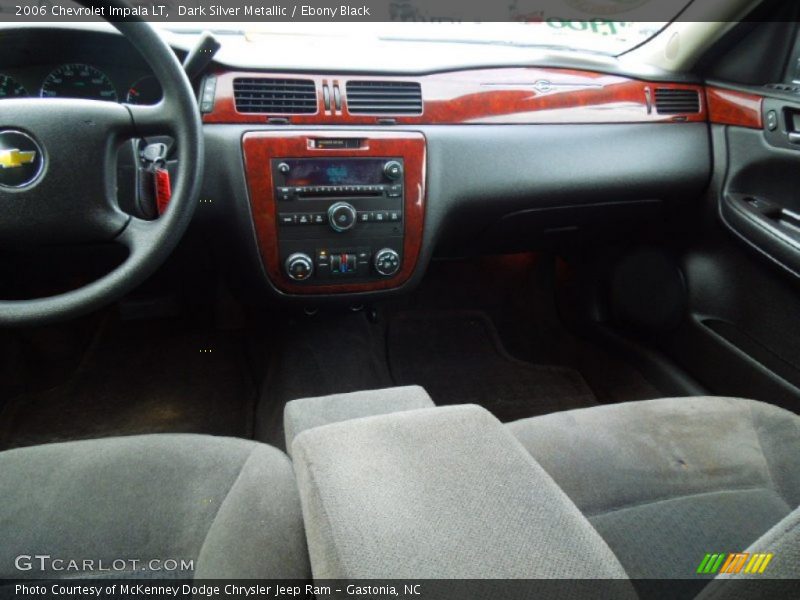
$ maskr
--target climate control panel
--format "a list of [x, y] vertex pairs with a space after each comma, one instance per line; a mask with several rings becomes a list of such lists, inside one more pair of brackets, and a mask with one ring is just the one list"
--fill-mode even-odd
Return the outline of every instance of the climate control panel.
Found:
[[274, 193], [279, 249], [285, 275], [292, 282], [319, 285], [347, 282], [360, 283], [390, 278], [399, 272], [403, 258], [404, 159], [395, 157], [371, 157], [367, 158], [278, 158], [272, 160], [272, 179], [275, 185]]

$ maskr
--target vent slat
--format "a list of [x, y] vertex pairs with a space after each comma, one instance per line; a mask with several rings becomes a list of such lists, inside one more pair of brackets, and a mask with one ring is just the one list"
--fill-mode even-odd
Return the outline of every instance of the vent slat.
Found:
[[656, 109], [659, 114], [695, 114], [700, 112], [700, 99], [699, 94], [696, 90], [688, 89], [675, 89], [657, 88], [655, 91], [655, 101]]
[[418, 99], [419, 95], [418, 91], [406, 91], [394, 90], [388, 91], [370, 90], [369, 92], [359, 91], [350, 92], [349, 95], [351, 98], [356, 97], [388, 97], [405, 98]]
[[422, 102], [421, 87], [419, 83], [412, 82], [370, 81], [347, 81], [346, 88], [348, 111], [353, 114], [417, 115], [422, 113]]
[[800, 85], [792, 84], [768, 84], [764, 87], [775, 90], [780, 91], [796, 94], [800, 93]]
[[237, 111], [247, 113], [312, 114], [318, 111], [317, 91], [313, 80], [293, 79], [258, 78], [236, 78], [234, 82], [234, 98]]
[[350, 105], [361, 103], [365, 103], [369, 104], [377, 102], [388, 105], [400, 104], [407, 105], [420, 105], [419, 101], [413, 99], [403, 98], [389, 98], [380, 97], [376, 98], [370, 97], [366, 97], [362, 98], [348, 98]]

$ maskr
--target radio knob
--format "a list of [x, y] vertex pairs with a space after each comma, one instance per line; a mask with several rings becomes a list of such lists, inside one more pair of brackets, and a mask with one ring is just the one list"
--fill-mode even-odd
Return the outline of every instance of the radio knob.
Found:
[[294, 253], [288, 257], [285, 263], [286, 272], [289, 278], [296, 281], [303, 281], [309, 278], [313, 273], [314, 267], [312, 259], [307, 254], [301, 253]]
[[287, 174], [289, 173], [291, 169], [290, 165], [284, 162], [282, 162], [278, 164], [277, 168], [279, 172], [283, 174]]
[[351, 204], [344, 202], [337, 202], [328, 208], [328, 218], [331, 228], [337, 232], [343, 232], [352, 228], [356, 221], [356, 210]]
[[383, 276], [390, 276], [395, 274], [399, 270], [400, 264], [400, 258], [398, 253], [394, 250], [387, 248], [385, 248], [380, 250], [375, 254], [373, 263], [376, 271]]
[[401, 178], [402, 174], [402, 164], [398, 161], [392, 160], [385, 163], [383, 170], [386, 177], [392, 180], [397, 180]]

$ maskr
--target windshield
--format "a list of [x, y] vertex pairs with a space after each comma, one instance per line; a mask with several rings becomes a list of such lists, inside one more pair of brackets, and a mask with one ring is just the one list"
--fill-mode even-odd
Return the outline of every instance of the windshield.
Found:
[[196, 32], [207, 29], [219, 35], [244, 35], [254, 43], [271, 36], [308, 36], [318, 38], [346, 38], [353, 40], [361, 37], [400, 42], [424, 41], [428, 43], [477, 44], [581, 51], [617, 56], [648, 40], [665, 26], [667, 22], [630, 22], [595, 19], [591, 21], [573, 21], [551, 18], [543, 21], [529, 22], [439, 23], [386, 22], [368, 23], [338, 22], [333, 23], [261, 22], [234, 23], [228, 22], [183, 23], [177, 22], [154, 24], [176, 32]]

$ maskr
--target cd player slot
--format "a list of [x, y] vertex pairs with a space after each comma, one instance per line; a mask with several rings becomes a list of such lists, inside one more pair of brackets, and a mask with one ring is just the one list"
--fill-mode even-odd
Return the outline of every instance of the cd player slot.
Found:
[[341, 197], [384, 197], [385, 191], [381, 185], [381, 189], [373, 189], [369, 190], [353, 189], [320, 190], [298, 189], [295, 190], [295, 197], [300, 198]]

